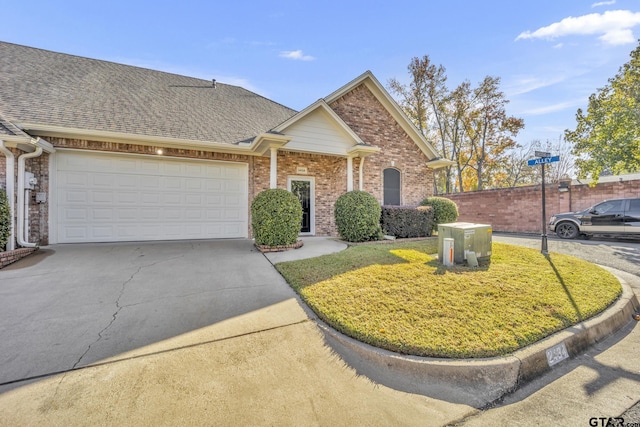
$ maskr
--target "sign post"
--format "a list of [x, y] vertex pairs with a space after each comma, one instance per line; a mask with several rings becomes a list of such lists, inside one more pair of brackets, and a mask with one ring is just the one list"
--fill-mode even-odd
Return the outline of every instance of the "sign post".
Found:
[[528, 160], [528, 165], [531, 166], [541, 165], [542, 183], [541, 191], [542, 199], [542, 232], [541, 253], [547, 256], [548, 252], [547, 232], [546, 215], [545, 183], [545, 165], [549, 163], [559, 162], [559, 156], [551, 156], [551, 153], [538, 151], [534, 151], [537, 158]]

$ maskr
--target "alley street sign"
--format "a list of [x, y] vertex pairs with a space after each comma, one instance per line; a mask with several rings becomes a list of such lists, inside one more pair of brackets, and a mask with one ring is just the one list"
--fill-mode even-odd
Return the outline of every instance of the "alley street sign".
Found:
[[546, 220], [546, 211], [545, 188], [545, 164], [557, 162], [560, 160], [560, 156], [551, 156], [551, 153], [546, 152], [536, 151], [535, 154], [539, 158], [528, 160], [528, 165], [531, 166], [541, 165], [541, 172], [542, 183], [541, 187], [542, 205], [542, 232], [541, 253], [548, 256], [548, 246], [546, 230], [547, 229]]
[[528, 164], [529, 166], [533, 166], [552, 163], [557, 162], [559, 162], [560, 158], [560, 156], [553, 156], [549, 157], [545, 157], [532, 159], [528, 160]]

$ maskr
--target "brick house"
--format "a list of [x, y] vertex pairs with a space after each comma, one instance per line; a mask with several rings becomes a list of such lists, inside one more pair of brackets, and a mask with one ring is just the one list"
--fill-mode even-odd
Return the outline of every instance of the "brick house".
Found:
[[337, 90], [298, 112], [237, 86], [0, 42], [0, 154], [0, 188], [7, 189], [14, 218], [14, 235], [7, 247], [70, 243], [215, 238], [246, 238], [250, 236], [250, 202], [264, 188], [285, 188], [300, 196], [305, 212], [301, 234], [323, 236], [336, 235], [332, 208], [338, 196], [353, 189], [368, 191], [383, 204], [416, 205], [433, 191], [433, 169], [446, 165], [370, 71], [364, 73]]

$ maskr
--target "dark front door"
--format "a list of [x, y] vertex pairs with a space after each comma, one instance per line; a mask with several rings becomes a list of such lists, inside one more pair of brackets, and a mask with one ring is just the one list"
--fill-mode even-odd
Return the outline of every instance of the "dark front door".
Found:
[[291, 180], [291, 192], [299, 198], [302, 208], [303, 213], [300, 233], [311, 233], [311, 182], [304, 180]]

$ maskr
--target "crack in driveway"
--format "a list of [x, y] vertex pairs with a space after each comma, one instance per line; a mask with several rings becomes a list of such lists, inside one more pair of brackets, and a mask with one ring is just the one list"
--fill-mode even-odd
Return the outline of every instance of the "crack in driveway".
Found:
[[134, 278], [137, 275], [144, 269], [165, 262], [184, 257], [184, 254], [172, 258], [161, 260], [145, 265], [138, 267], [136, 271], [122, 284], [118, 297], [116, 298], [115, 305], [116, 309], [112, 316], [111, 320], [102, 330], [98, 332], [98, 336], [96, 340], [88, 346], [84, 353], [80, 356], [71, 369], [76, 369], [83, 359], [90, 351], [93, 346], [102, 340], [104, 333], [113, 325], [116, 320], [118, 315], [122, 309], [127, 307], [130, 305], [120, 305], [120, 301], [123, 296], [127, 286]]
[[[71, 369], [76, 369], [82, 360], [89, 352], [93, 346], [101, 341], [103, 335], [111, 326], [115, 322], [118, 315], [122, 309], [127, 307], [130, 305], [120, 305], [120, 301], [125, 291], [127, 286], [140, 271], [145, 268], [152, 267], [163, 262], [172, 261], [176, 259], [183, 258], [185, 254], [181, 254], [171, 258], [156, 261], [146, 265], [142, 265], [124, 282], [120, 288], [120, 292], [116, 301], [116, 311], [111, 316], [111, 320], [108, 325], [103, 328], [98, 334], [98, 338], [88, 346], [84, 353], [81, 355]], [[139, 248], [136, 248], [137, 251]]]
[[116, 311], [112, 314], [112, 318], [108, 325], [103, 328], [98, 334], [98, 338], [94, 342], [89, 345], [85, 351], [75, 363], [71, 369], [75, 369], [79, 365], [82, 360], [88, 353], [94, 345], [101, 341], [103, 333], [108, 329], [109, 329], [116, 319], [118, 314], [123, 307], [120, 305], [120, 301], [125, 291], [126, 285], [131, 282], [136, 275], [145, 267], [141, 265], [122, 285], [118, 296], [115, 301]]

